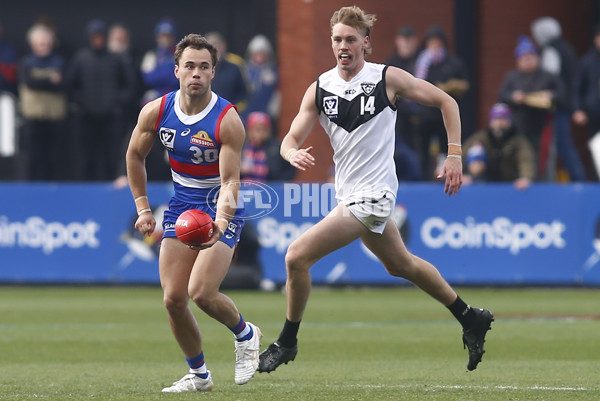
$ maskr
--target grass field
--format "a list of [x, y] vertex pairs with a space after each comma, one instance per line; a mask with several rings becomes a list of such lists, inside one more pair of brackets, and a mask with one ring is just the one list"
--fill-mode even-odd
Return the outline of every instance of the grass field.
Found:
[[[7, 400], [237, 400], [535, 400], [600, 400], [600, 289], [459, 289], [461, 296], [470, 303], [489, 307], [497, 317], [486, 343], [487, 353], [476, 371], [466, 372], [467, 353], [462, 345], [460, 328], [446, 309], [419, 291], [408, 287], [386, 288], [314, 289], [300, 331], [298, 356], [295, 361], [270, 374], [258, 374], [245, 386], [236, 386], [233, 381], [234, 354], [232, 333], [201, 313], [197, 314], [204, 336], [205, 356], [215, 382], [214, 392], [198, 394], [162, 394], [160, 390], [186, 373], [187, 367], [169, 329], [159, 288], [137, 287], [0, 287], [0, 400]], [[276, 338], [283, 324], [285, 299], [281, 292], [228, 291], [247, 319], [260, 326], [264, 334], [263, 348]]]

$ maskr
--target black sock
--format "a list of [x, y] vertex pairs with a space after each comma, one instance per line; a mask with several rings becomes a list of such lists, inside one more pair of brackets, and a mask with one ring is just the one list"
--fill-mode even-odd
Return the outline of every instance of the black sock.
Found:
[[283, 328], [278, 339], [279, 344], [287, 348], [291, 348], [297, 344], [297, 334], [299, 330], [300, 322], [290, 322], [287, 317]]
[[457, 298], [452, 304], [447, 307], [462, 326], [463, 328], [468, 330], [470, 328], [474, 325], [476, 318], [475, 314], [472, 308], [468, 305], [457, 295]]

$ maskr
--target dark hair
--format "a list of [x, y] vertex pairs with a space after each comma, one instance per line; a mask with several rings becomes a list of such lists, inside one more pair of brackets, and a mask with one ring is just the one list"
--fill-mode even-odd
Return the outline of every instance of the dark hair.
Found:
[[181, 56], [184, 50], [189, 47], [196, 50], [207, 49], [211, 56], [211, 60], [214, 68], [217, 63], [217, 49], [206, 40], [206, 38], [201, 35], [197, 34], [188, 34], [180, 40], [176, 47], [174, 56], [175, 58], [175, 64], [179, 65], [178, 64]]

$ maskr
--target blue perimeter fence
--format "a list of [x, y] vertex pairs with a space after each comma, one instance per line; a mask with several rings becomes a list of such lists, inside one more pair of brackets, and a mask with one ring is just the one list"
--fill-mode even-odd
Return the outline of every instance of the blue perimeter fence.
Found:
[[[537, 184], [524, 191], [518, 191], [508, 184], [489, 184], [464, 187], [455, 198], [444, 195], [442, 186], [433, 182], [400, 185], [394, 219], [410, 251], [434, 264], [448, 281], [455, 285], [531, 285], [600, 286], [600, 184]], [[154, 236], [144, 238], [132, 228], [137, 217], [129, 189], [115, 189], [111, 184], [90, 184], [1, 183], [0, 191], [0, 283], [31, 284], [158, 284], [158, 246], [162, 232], [159, 226]], [[264, 277], [280, 284], [285, 282], [284, 254], [289, 244], [299, 235], [326, 215], [335, 202], [331, 184], [295, 183], [261, 185], [249, 183], [244, 185], [238, 202], [246, 208], [247, 224], [254, 224], [260, 241], [259, 255]], [[400, 283], [400, 279], [389, 276], [375, 257], [358, 240], [318, 261], [311, 271], [314, 283], [322, 284], [381, 285]], [[162, 221], [162, 213], [172, 193], [172, 185], [165, 183], [149, 183], [148, 193], [157, 221]]]

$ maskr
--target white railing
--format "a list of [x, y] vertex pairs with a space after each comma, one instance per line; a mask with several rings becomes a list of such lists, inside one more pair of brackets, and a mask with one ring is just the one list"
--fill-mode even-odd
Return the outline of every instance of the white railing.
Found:
[[17, 142], [18, 138], [17, 133], [17, 100], [15, 96], [8, 92], [0, 92], [0, 157], [9, 157], [14, 156], [17, 152]]

